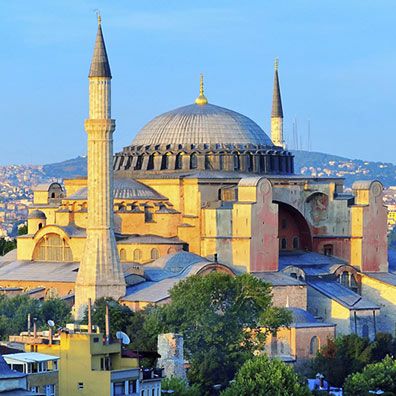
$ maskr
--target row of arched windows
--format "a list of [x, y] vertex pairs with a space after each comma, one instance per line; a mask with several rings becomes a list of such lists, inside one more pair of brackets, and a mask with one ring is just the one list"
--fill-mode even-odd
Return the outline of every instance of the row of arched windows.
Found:
[[[257, 154], [258, 161], [255, 165], [255, 156], [251, 153], [247, 153], [243, 155], [235, 152], [231, 154], [225, 153], [219, 153], [218, 157], [218, 162], [215, 164], [216, 155], [208, 154], [204, 154], [204, 170], [211, 170], [215, 169], [220, 170], [231, 170], [226, 167], [225, 159], [232, 154], [232, 170], [237, 171], [242, 170], [242, 165], [241, 156], [245, 156], [246, 160], [245, 164], [247, 172], [259, 171], [257, 172], [293, 173], [293, 160], [291, 156]], [[183, 169], [183, 161], [184, 153], [176, 153], [174, 165], [171, 165], [170, 158], [174, 155], [171, 153], [163, 154], [161, 159], [160, 170], [179, 170]], [[131, 165], [131, 157], [120, 156], [116, 168], [119, 169], [129, 169]], [[198, 169], [198, 153], [192, 152], [189, 156], [189, 160], [188, 169]], [[149, 154], [146, 169], [151, 170], [155, 170], [155, 156], [161, 154]], [[137, 158], [134, 170], [142, 170], [145, 154], [140, 154]], [[126, 163], [124, 163], [126, 158]]]
[[295, 250], [300, 248], [300, 240], [298, 236], [296, 236], [292, 238], [292, 247], [288, 246], [288, 240], [285, 238], [281, 238], [280, 243], [280, 249], [283, 250], [287, 250], [291, 248]]
[[[134, 249], [133, 254], [133, 261], [136, 262], [140, 262], [142, 259], [142, 253], [141, 249]], [[159, 258], [160, 256], [158, 249], [154, 248], [152, 248], [150, 252], [150, 258], [151, 260], [155, 260]], [[122, 248], [119, 252], [120, 260], [122, 262], [126, 262], [127, 260], [126, 249]]]

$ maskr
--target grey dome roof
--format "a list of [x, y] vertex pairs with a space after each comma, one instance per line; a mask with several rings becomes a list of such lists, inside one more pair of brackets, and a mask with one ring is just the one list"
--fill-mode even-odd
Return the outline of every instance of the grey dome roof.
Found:
[[45, 220], [46, 218], [46, 217], [45, 213], [39, 210], [34, 210], [28, 215], [28, 219], [41, 219]]
[[136, 136], [132, 142], [132, 146], [166, 144], [198, 144], [202, 143], [209, 144], [248, 144], [274, 146], [271, 140], [265, 133], [256, 123], [249, 118], [241, 114], [225, 108], [210, 104], [202, 105], [193, 104], [187, 106], [181, 107], [158, 116], [144, 126]]
[[[163, 200], [165, 197], [155, 191], [146, 185], [137, 181], [133, 179], [129, 179], [115, 178], [113, 188], [114, 199], [134, 199]], [[87, 200], [87, 186], [79, 190], [73, 194], [67, 197], [67, 199], [83, 200]]]

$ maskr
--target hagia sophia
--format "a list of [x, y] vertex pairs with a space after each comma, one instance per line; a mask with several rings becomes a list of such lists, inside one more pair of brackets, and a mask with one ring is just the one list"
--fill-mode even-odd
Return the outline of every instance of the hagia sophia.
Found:
[[88, 142], [88, 176], [36, 187], [28, 219], [28, 234], [18, 237], [17, 250], [3, 257], [0, 263], [0, 286], [5, 293], [28, 292], [32, 297], [57, 296], [73, 302], [76, 317], [81, 316], [89, 298], [112, 297], [136, 311], [150, 304], [166, 304], [169, 300], [169, 291], [180, 280], [192, 275], [220, 271], [235, 275], [247, 272], [271, 284], [274, 305], [288, 308], [293, 314], [292, 326], [280, 330], [268, 340], [268, 351], [274, 356], [293, 361], [314, 356], [319, 347], [336, 334], [354, 333], [372, 340], [377, 332], [396, 332], [396, 274], [388, 268], [386, 208], [382, 203], [383, 187], [379, 180], [354, 182], [351, 193], [344, 191], [343, 179], [307, 177], [295, 173], [293, 153], [287, 150], [283, 135], [283, 112], [277, 62], [275, 66], [270, 138], [254, 121], [239, 113], [213, 104], [205, 96], [202, 76], [199, 94], [194, 103], [166, 112], [149, 121], [136, 135], [131, 144], [113, 155], [113, 136], [116, 126], [111, 116], [111, 73], [100, 20], [89, 75], [89, 116], [85, 123]]

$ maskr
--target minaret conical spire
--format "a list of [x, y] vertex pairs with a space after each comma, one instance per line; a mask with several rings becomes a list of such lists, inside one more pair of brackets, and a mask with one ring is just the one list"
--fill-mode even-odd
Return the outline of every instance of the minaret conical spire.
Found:
[[278, 72], [278, 68], [279, 62], [278, 58], [275, 59], [274, 72], [274, 84], [273, 91], [272, 110], [271, 117], [282, 117], [283, 119], [283, 112], [282, 105], [280, 88]]
[[106, 50], [105, 42], [103, 36], [101, 25], [101, 17], [98, 13], [98, 27], [95, 44], [93, 56], [91, 62], [89, 77], [104, 77], [111, 78], [111, 72]]

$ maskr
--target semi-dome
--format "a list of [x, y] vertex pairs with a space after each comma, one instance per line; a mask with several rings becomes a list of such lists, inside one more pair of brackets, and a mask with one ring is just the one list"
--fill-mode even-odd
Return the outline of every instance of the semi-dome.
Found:
[[218, 106], [211, 104], [191, 104], [165, 113], [156, 117], [144, 126], [136, 136], [132, 142], [132, 146], [147, 145], [179, 144], [183, 145], [192, 144], [248, 144], [269, 146], [273, 146], [271, 139], [265, 133], [253, 120], [237, 112]]
[[33, 210], [28, 216], [28, 219], [40, 219], [45, 220], [46, 218], [46, 217], [45, 213], [41, 211], [36, 209], [37, 210]]

